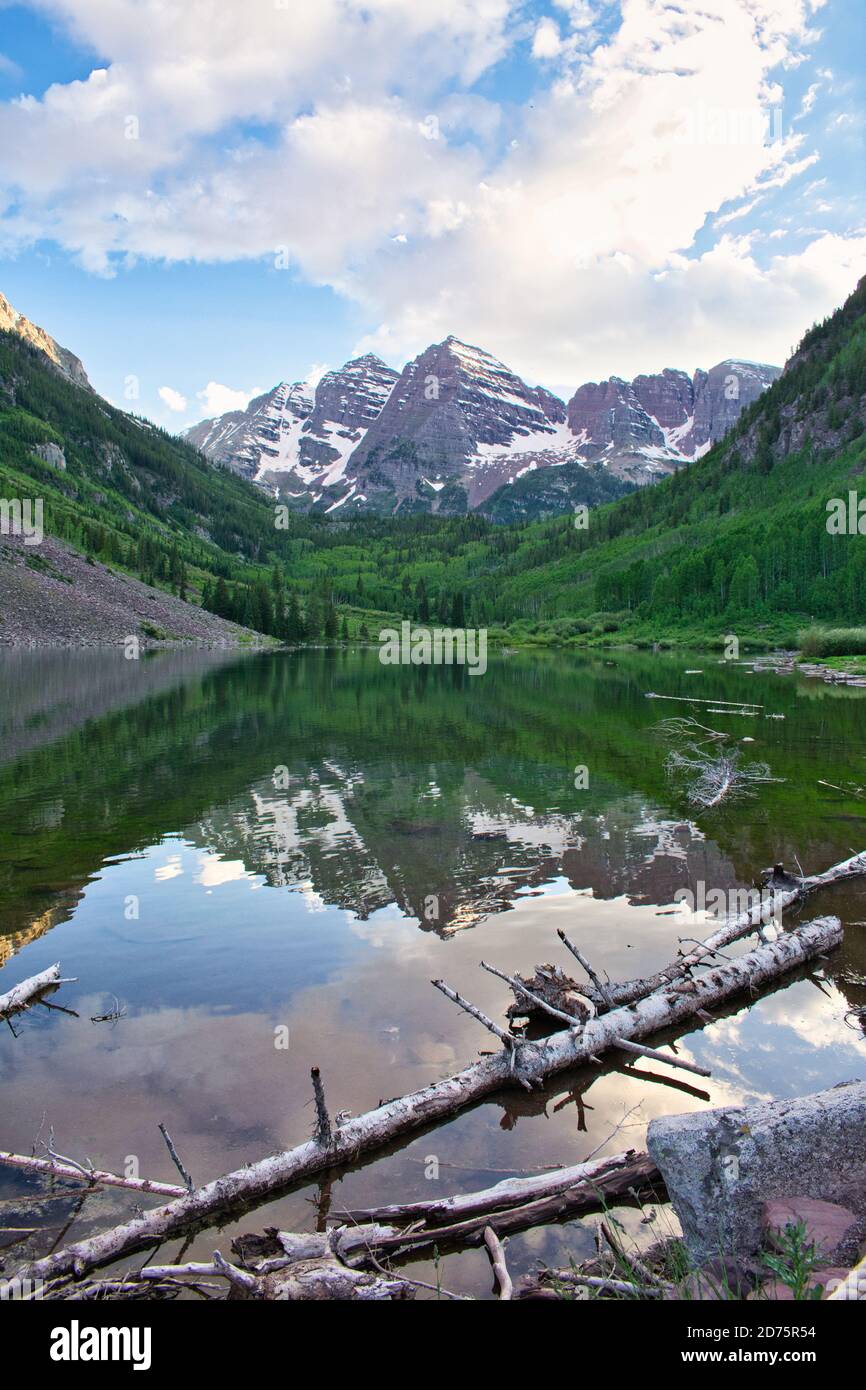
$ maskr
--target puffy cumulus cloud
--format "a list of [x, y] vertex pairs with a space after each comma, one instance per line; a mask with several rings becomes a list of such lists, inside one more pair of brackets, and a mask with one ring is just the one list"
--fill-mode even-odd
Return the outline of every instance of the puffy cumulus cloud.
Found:
[[[775, 116], [784, 99], [775, 74], [798, 59], [818, 6], [805, 0], [710, 0], [691, 6], [652, 0], [624, 0], [621, 26], [585, 59], [566, 51], [548, 95], [529, 113], [520, 142], [481, 183], [458, 229], [434, 247], [412, 248], [398, 268], [374, 269], [355, 291], [383, 310], [381, 328], [364, 342], [400, 356], [451, 331], [483, 344], [523, 372], [564, 386], [589, 376], [710, 363], [733, 353], [779, 360], [814, 317], [821, 317], [842, 299], [865, 268], [863, 237], [822, 238], [794, 257], [768, 259], [759, 243], [726, 239], [722, 226], [800, 176], [818, 157]], [[722, 209], [714, 246], [697, 256], [695, 238]]]
[[541, 59], [553, 58], [559, 53], [562, 47], [559, 28], [554, 21], [546, 17], [538, 26], [533, 37], [532, 51], [534, 56]]
[[205, 388], [196, 394], [201, 405], [201, 409], [205, 417], [211, 417], [234, 411], [243, 411], [250, 402], [263, 392], [262, 387], [257, 387], [248, 392], [232, 388], [211, 380]]
[[[804, 59], [824, 0], [558, 0], [553, 18], [518, 0], [321, 0], [315, 5], [225, 5], [205, 0], [169, 7], [160, 0], [34, 0], [101, 56], [89, 78], [0, 106], [0, 249], [45, 236], [74, 252], [85, 266], [103, 273], [125, 257], [216, 260], [263, 257], [359, 300], [379, 328], [363, 343], [399, 360], [451, 332], [485, 345], [530, 376], [566, 385], [583, 376], [709, 362], [733, 353], [778, 359], [811, 318], [826, 313], [850, 288], [862, 263], [863, 237], [815, 239], [790, 257], [771, 257], [769, 240], [729, 238], [727, 223], [748, 227], [752, 207], [793, 181], [817, 158], [798, 127], [783, 120], [785, 74]], [[468, 90], [519, 38], [535, 55], [544, 87], [519, 109]]]
[[187, 409], [187, 398], [179, 392], [173, 388], [168, 386], [159, 387], [158, 394], [160, 398], [170, 411], [177, 413], [184, 413]]
[[[498, 123], [498, 106], [471, 94], [450, 93], [442, 98], [441, 115], [430, 110], [443, 81], [471, 80], [504, 50], [510, 0], [326, 0], [288, 13], [269, 3], [252, 10], [203, 2], [168, 8], [152, 0], [131, 5], [122, 0], [40, 0], [42, 6], [65, 16], [83, 40], [113, 52], [112, 64], [95, 68], [86, 80], [50, 87], [40, 100], [29, 95], [0, 105], [0, 248], [7, 250], [44, 236], [56, 240], [91, 270], [108, 272], [122, 256], [217, 260], [283, 254], [311, 277], [338, 283], [342, 268], [397, 234], [437, 232], [442, 210], [476, 185], [480, 164], [473, 140], [489, 144]], [[399, 94], [401, 83], [411, 86], [411, 104]], [[262, 128], [255, 139], [248, 135], [251, 121]]]

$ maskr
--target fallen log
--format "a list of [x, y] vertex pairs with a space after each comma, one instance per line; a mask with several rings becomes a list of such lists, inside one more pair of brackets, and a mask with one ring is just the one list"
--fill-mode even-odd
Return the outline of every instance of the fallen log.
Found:
[[778, 865], [764, 873], [766, 896], [746, 910], [727, 920], [703, 942], [650, 976], [606, 985], [605, 989], [606, 999], [593, 985], [581, 986], [581, 991], [600, 1009], [625, 1005], [640, 999], [687, 975], [693, 968], [709, 960], [721, 949], [761, 926], [810, 894], [835, 883], [866, 874], [866, 852], [861, 852], [819, 874], [802, 877], [786, 874]]
[[[239, 1267], [229, 1261], [216, 1249], [211, 1264], [196, 1262], [176, 1265], [148, 1266], [128, 1276], [116, 1288], [126, 1293], [138, 1284], [140, 1298], [152, 1297], [154, 1290], [197, 1288], [204, 1280], [223, 1279], [234, 1298], [269, 1301], [388, 1301], [414, 1298], [412, 1283], [388, 1272], [372, 1272], [346, 1265], [325, 1234], [311, 1237], [279, 1260], [268, 1261], [253, 1269]], [[73, 1284], [50, 1290], [48, 1296], [75, 1299], [81, 1286]], [[97, 1282], [95, 1290], [116, 1298], [117, 1292]]]
[[40, 994], [61, 984], [75, 982], [70, 979], [60, 979], [60, 963], [55, 963], [42, 972], [21, 982], [6, 993], [0, 996], [0, 1018], [27, 1008]]
[[[529, 989], [520, 976], [511, 976], [482, 961], [480, 966], [510, 984], [517, 1001], [506, 1010], [509, 1017], [532, 1016], [538, 1013], [545, 1014], [578, 1029], [582, 1028], [593, 1011], [592, 1006], [584, 1007], [579, 1015], [564, 1010], [550, 1002], [551, 991], [560, 988], [565, 997], [576, 997], [570, 980], [551, 966], [539, 966], [531, 983], [542, 980], [545, 993], [538, 993]], [[615, 1047], [628, 1053], [653, 1060], [706, 1077], [711, 1075], [710, 1070], [667, 1053], [621, 1038], [617, 1038], [612, 1041]], [[602, 989], [605, 999], [609, 1001], [609, 995], [585, 958], [581, 954], [580, 959], [598, 987]], [[576, 949], [560, 931], [560, 936], [574, 952]], [[559, 985], [560, 980], [566, 980], [566, 988]], [[521, 1003], [528, 998], [529, 1004]]]
[[67, 1273], [79, 1275], [155, 1243], [191, 1226], [212, 1222], [217, 1215], [258, 1201], [323, 1170], [353, 1161], [405, 1134], [451, 1116], [499, 1090], [516, 1084], [541, 1087], [547, 1078], [597, 1056], [619, 1037], [638, 1038], [669, 1027], [745, 989], [756, 990], [761, 984], [834, 948], [843, 939], [839, 918], [823, 918], [803, 926], [737, 959], [708, 970], [703, 976], [591, 1020], [581, 1034], [566, 1029], [540, 1041], [520, 1041], [474, 1063], [458, 1073], [345, 1122], [327, 1146], [315, 1139], [237, 1170], [126, 1223], [54, 1252], [26, 1267], [26, 1276], [48, 1280]]
[[660, 1201], [665, 1197], [665, 1190], [662, 1184], [653, 1180], [655, 1168], [651, 1160], [647, 1157], [635, 1164], [636, 1170], [646, 1169], [644, 1176], [638, 1170], [628, 1175], [616, 1173], [602, 1180], [580, 1184], [555, 1195], [447, 1225], [435, 1225], [419, 1229], [411, 1228], [390, 1236], [383, 1236], [376, 1247], [383, 1252], [394, 1255], [427, 1245], [452, 1245], [464, 1247], [483, 1244], [484, 1230], [490, 1227], [499, 1235], [511, 1235], [604, 1207], [614, 1199], [633, 1194], [644, 1200]]
[[411, 1223], [422, 1220], [429, 1226], [474, 1218], [487, 1218], [497, 1212], [537, 1200], [556, 1196], [582, 1186], [613, 1192], [615, 1182], [621, 1191], [627, 1191], [629, 1187], [661, 1180], [658, 1170], [646, 1154], [630, 1151], [520, 1178], [509, 1178], [489, 1188], [436, 1199], [353, 1210], [343, 1214], [341, 1219], [359, 1222]]
[[561, 1299], [568, 1296], [564, 1291], [569, 1287], [585, 1288], [595, 1291], [598, 1297], [608, 1293], [618, 1297], [648, 1299], [669, 1297], [673, 1291], [673, 1285], [640, 1285], [611, 1277], [585, 1275], [573, 1270], [546, 1270], [535, 1276], [529, 1276], [522, 1283], [517, 1295], [517, 1299]]

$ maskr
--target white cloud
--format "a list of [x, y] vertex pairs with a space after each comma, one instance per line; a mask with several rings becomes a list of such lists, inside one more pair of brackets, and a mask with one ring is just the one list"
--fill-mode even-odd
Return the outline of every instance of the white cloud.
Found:
[[196, 393], [206, 417], [217, 416], [228, 412], [244, 410], [250, 402], [263, 392], [262, 387], [255, 387], [249, 392], [232, 388], [211, 380], [204, 389]]
[[186, 397], [172, 387], [165, 386], [158, 389], [158, 395], [164, 403], [172, 412], [183, 413], [187, 410], [187, 401]]
[[[53, 239], [102, 274], [124, 258], [221, 261], [262, 257], [266, 273], [283, 264], [358, 301], [378, 328], [363, 341], [398, 361], [451, 331], [487, 347], [532, 378], [568, 385], [585, 377], [715, 361], [730, 353], [778, 359], [813, 317], [825, 314], [852, 286], [861, 264], [862, 237], [830, 241], [818, 231], [798, 255], [761, 261], [756, 241], [726, 237], [725, 224], [747, 218], [759, 197], [795, 181], [818, 157], [795, 127], [780, 135], [773, 121], [785, 98], [778, 80], [805, 58], [821, 0], [619, 0], [619, 25], [597, 27], [618, 9], [612, 0], [556, 0], [557, 16], [529, 25], [523, 0], [318, 0], [315, 6], [215, 5], [209, 0], [33, 0], [105, 62], [84, 81], [51, 86], [44, 96], [0, 104], [0, 252], [40, 238]], [[467, 88], [520, 38], [544, 64], [539, 75], [549, 85], [521, 107], [481, 97]], [[212, 382], [198, 395], [209, 415], [244, 407], [253, 395]]]
[[794, 119], [799, 120], [810, 114], [814, 107], [822, 84], [818, 82], [811, 83], [803, 97], [799, 113]]
[[551, 19], [546, 18], [538, 25], [533, 38], [532, 52], [535, 57], [541, 59], [547, 59], [555, 57], [560, 51], [562, 46], [559, 28]]
[[[727, 240], [720, 228], [753, 210], [759, 195], [793, 182], [818, 159], [797, 134], [760, 138], [782, 96], [773, 78], [778, 63], [796, 58], [815, 7], [795, 0], [710, 0], [691, 6], [625, 0], [621, 28], [575, 67], [568, 58], [555, 85], [527, 118], [521, 142], [480, 185], [456, 233], [441, 240], [432, 261], [422, 248], [387, 270], [375, 265], [355, 291], [383, 309], [381, 328], [362, 343], [400, 357], [452, 331], [484, 345], [530, 377], [567, 387], [581, 379], [680, 365], [689, 368], [741, 353], [779, 362], [809, 323], [839, 304], [865, 269], [862, 237], [829, 242], [817, 234], [813, 258], [762, 262], [751, 244]], [[740, 208], [718, 219], [715, 246], [696, 256], [695, 238], [725, 205]]]
[[313, 363], [308, 370], [304, 378], [304, 383], [310, 390], [314, 390], [322, 378], [328, 371], [332, 370], [329, 364], [325, 363]]

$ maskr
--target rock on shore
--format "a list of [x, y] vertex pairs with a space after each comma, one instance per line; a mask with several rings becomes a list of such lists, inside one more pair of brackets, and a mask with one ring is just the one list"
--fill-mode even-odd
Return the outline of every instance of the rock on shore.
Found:
[[691, 1255], [698, 1262], [718, 1256], [748, 1256], [759, 1250], [765, 1238], [765, 1203], [772, 1199], [807, 1197], [841, 1204], [866, 1218], [866, 1082], [857, 1080], [799, 1099], [668, 1116], [651, 1121], [646, 1144], [664, 1179]]

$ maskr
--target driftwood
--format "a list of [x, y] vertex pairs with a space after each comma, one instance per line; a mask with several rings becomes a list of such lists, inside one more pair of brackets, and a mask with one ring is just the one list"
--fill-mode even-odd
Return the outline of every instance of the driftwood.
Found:
[[60, 963], [55, 963], [42, 972], [21, 982], [6, 993], [0, 996], [0, 1018], [29, 1008], [32, 1002], [38, 1002], [38, 996], [44, 992], [65, 983], [71, 983], [75, 980], [60, 978]]
[[582, 990], [559, 966], [546, 963], [536, 967], [535, 975], [525, 978], [519, 975], [505, 978], [515, 992], [516, 998], [506, 1011], [506, 1016], [510, 1019], [525, 1017], [538, 1012], [548, 1011], [583, 1023], [596, 1012], [596, 1006], [588, 997], [588, 992]]
[[647, 977], [607, 985], [604, 998], [592, 985], [583, 987], [581, 991], [601, 1009], [611, 1006], [619, 1007], [640, 999], [688, 975], [693, 968], [712, 959], [719, 950], [766, 923], [810, 894], [835, 883], [866, 874], [866, 852], [861, 852], [821, 873], [803, 877], [787, 874], [779, 864], [764, 872], [763, 896], [751, 908], [728, 919], [702, 943], [689, 952], [682, 953], [661, 970]]
[[298, 1259], [271, 1273], [259, 1276], [237, 1271], [234, 1286], [240, 1289], [242, 1297], [279, 1301], [316, 1301], [331, 1300], [348, 1301], [389, 1301], [411, 1299], [414, 1295], [413, 1285], [397, 1276], [353, 1268], [341, 1262], [337, 1255], [328, 1252], [311, 1259]]
[[[507, 1015], [511, 1018], [541, 1014], [552, 1017], [574, 1028], [581, 1028], [595, 1011], [593, 1005], [577, 993], [575, 984], [559, 968], [547, 965], [537, 967], [536, 974], [527, 983], [521, 976], [510, 976], [481, 961], [482, 967], [507, 982], [515, 994], [515, 1003], [508, 1008]], [[617, 1036], [610, 1045], [618, 1049], [706, 1077], [712, 1075], [708, 1069], [672, 1055]], [[560, 930], [559, 935], [581, 962], [609, 1006], [610, 997], [606, 987], [593, 970], [589, 962]], [[575, 1000], [580, 1001], [578, 1005], [579, 1012], [571, 1012], [575, 1007]]]
[[753, 795], [753, 786], [783, 780], [773, 777], [766, 762], [741, 764], [739, 748], [728, 751], [721, 749], [712, 757], [694, 743], [686, 745], [683, 751], [671, 751], [664, 765], [668, 776], [685, 780], [688, 799], [691, 805], [706, 810], [713, 809], [725, 801]]
[[541, 1199], [555, 1197], [579, 1188], [608, 1195], [653, 1183], [661, 1185], [661, 1176], [647, 1154], [630, 1151], [520, 1178], [509, 1178], [487, 1189], [440, 1198], [372, 1208], [356, 1209], [344, 1214], [344, 1219], [362, 1223], [378, 1222], [393, 1223], [422, 1221], [431, 1226], [453, 1223], [475, 1218], [488, 1220], [496, 1213]]
[[[82, 1285], [52, 1285], [40, 1291], [41, 1296], [50, 1300], [108, 1297], [132, 1297], [142, 1299], [175, 1295], [185, 1288], [199, 1291], [216, 1287], [212, 1281], [224, 1281], [218, 1296], [235, 1299], [273, 1301], [388, 1301], [414, 1298], [413, 1282], [384, 1271], [372, 1271], [347, 1264], [338, 1245], [328, 1233], [308, 1236], [278, 1235], [280, 1255], [253, 1262], [251, 1266], [240, 1267], [215, 1250], [211, 1263], [196, 1262], [172, 1265], [150, 1265], [112, 1281], [89, 1281]], [[356, 1246], [365, 1245], [365, 1255], [372, 1249], [381, 1228], [367, 1227], [354, 1232]]]
[[[585, 1275], [575, 1270], [560, 1270], [550, 1269], [524, 1279], [517, 1294], [518, 1300], [556, 1300], [588, 1296], [590, 1290], [596, 1298], [608, 1294], [621, 1298], [649, 1299], [671, 1297], [672, 1286], [657, 1283], [641, 1285], [612, 1277]], [[566, 1292], [569, 1288], [586, 1289], [587, 1295]]]
[[395, 1235], [382, 1237], [378, 1247], [394, 1255], [427, 1245], [445, 1245], [470, 1246], [483, 1244], [484, 1231], [489, 1226], [500, 1235], [510, 1235], [603, 1207], [614, 1199], [626, 1196], [656, 1201], [664, 1199], [665, 1191], [660, 1179], [656, 1180], [656, 1167], [647, 1155], [641, 1155], [634, 1160], [630, 1170], [615, 1171], [592, 1182], [579, 1184], [553, 1195], [447, 1225], [434, 1225], [418, 1229], [411, 1227]]
[[513, 1284], [506, 1263], [504, 1249], [495, 1231], [489, 1226], [484, 1229], [484, 1241], [487, 1248], [500, 1291], [500, 1301], [508, 1301], [512, 1299], [513, 1293]]
[[699, 978], [675, 983], [659, 993], [590, 1020], [581, 1034], [570, 1028], [539, 1041], [518, 1040], [450, 1077], [345, 1122], [327, 1146], [315, 1139], [237, 1170], [126, 1223], [66, 1247], [32, 1263], [21, 1273], [48, 1281], [67, 1274], [79, 1275], [196, 1225], [206, 1223], [239, 1206], [252, 1204], [316, 1173], [349, 1162], [419, 1128], [451, 1116], [508, 1085], [541, 1087], [548, 1077], [583, 1064], [613, 1045], [618, 1037], [636, 1039], [673, 1026], [746, 989], [754, 991], [764, 983], [837, 946], [843, 937], [838, 918], [822, 918], [803, 926], [740, 957], [710, 969]]
[[27, 1171], [56, 1178], [75, 1180], [79, 1183], [83, 1180], [89, 1184], [122, 1188], [144, 1194], [166, 1197], [184, 1196], [188, 1188], [146, 1179], [127, 1178], [116, 1174], [50, 1158], [46, 1159], [0, 1151], [0, 1163]]
[[661, 699], [675, 702], [727, 707], [736, 710], [744, 709], [755, 710], [764, 710], [764, 705], [746, 701], [730, 701], [716, 700], [703, 697], [680, 697], [658, 694], [654, 692], [647, 692], [646, 699]]

